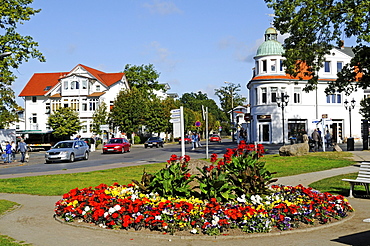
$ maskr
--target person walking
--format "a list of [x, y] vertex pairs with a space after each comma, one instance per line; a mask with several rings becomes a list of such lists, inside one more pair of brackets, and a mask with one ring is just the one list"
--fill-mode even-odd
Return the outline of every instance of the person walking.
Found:
[[198, 138], [196, 133], [194, 131], [193, 134], [191, 138], [192, 142], [192, 150], [196, 150], [195, 149], [197, 146]]
[[201, 143], [200, 142], [201, 136], [200, 138], [200, 133], [198, 133], [197, 136], [197, 145], [198, 147], [202, 147]]
[[314, 130], [311, 136], [313, 141], [314, 141], [314, 152], [317, 152], [318, 151], [318, 147], [320, 139], [319, 133], [318, 133], [317, 129], [314, 129]]
[[332, 137], [328, 129], [326, 132], [326, 135], [324, 136], [325, 138], [326, 147], [328, 148], [332, 145], [331, 140], [332, 142]]
[[24, 141], [24, 139], [21, 139], [20, 143], [18, 145], [17, 152], [18, 150], [21, 154], [21, 160], [20, 160], [22, 163], [25, 162], [25, 156], [27, 152], [28, 148], [27, 142], [26, 144]]
[[11, 158], [12, 152], [11, 148], [12, 148], [11, 144], [7, 141], [6, 142], [6, 146], [5, 150], [6, 158], [5, 163], [11, 163]]
[[16, 155], [15, 157], [16, 151], [16, 144], [13, 140], [11, 143], [11, 147], [12, 155], [11, 155], [13, 163], [14, 162], [16, 162]]

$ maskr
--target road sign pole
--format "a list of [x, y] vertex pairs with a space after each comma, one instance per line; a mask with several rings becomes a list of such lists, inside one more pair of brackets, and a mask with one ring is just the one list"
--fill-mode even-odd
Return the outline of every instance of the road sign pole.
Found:
[[182, 141], [181, 142], [181, 148], [182, 156], [184, 159], [185, 153], [185, 146], [184, 129], [184, 119], [183, 106], [180, 106], [180, 123], [181, 137]]
[[209, 157], [208, 140], [209, 142], [208, 125], [208, 108], [207, 106], [205, 112], [206, 128], [206, 159], [210, 158]]

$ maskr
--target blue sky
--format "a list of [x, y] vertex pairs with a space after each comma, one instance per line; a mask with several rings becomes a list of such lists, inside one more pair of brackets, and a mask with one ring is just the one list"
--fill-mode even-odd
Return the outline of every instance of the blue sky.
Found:
[[[225, 86], [224, 80], [242, 85], [241, 95], [248, 97], [248, 93], [245, 86], [252, 76], [253, 58], [259, 45], [263, 42], [264, 31], [270, 26], [272, 10], [267, 8], [263, 0], [219, 0], [209, 1], [199, 0], [113, 0], [108, 1], [88, 0], [50, 0], [46, 1], [34, 0], [32, 7], [43, 10], [17, 29], [23, 35], [31, 35], [39, 44], [39, 49], [47, 59], [44, 64], [34, 60], [23, 64], [15, 73], [18, 78], [13, 87], [17, 96], [34, 73], [61, 72], [68, 72], [79, 63], [106, 72], [121, 72], [126, 64], [139, 65], [152, 63], [160, 74], [159, 82], [171, 85], [171, 92], [177, 92], [180, 96], [184, 93], [201, 91], [218, 102], [213, 89]], [[23, 99], [17, 100], [23, 107]]]

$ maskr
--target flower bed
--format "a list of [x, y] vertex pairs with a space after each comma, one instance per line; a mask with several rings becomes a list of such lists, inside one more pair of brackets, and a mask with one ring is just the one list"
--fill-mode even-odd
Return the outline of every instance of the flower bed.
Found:
[[225, 232], [229, 229], [238, 228], [247, 233], [264, 232], [269, 232], [275, 227], [281, 230], [286, 230], [298, 227], [300, 223], [311, 224], [317, 222], [322, 224], [345, 217], [353, 210], [348, 201], [341, 196], [335, 196], [328, 193], [320, 193], [311, 189], [300, 186], [293, 187], [289, 186], [272, 186], [273, 193], [269, 196], [263, 197], [257, 195], [250, 198], [240, 197], [235, 201], [227, 203], [220, 203], [213, 199], [209, 201], [204, 201], [194, 198], [163, 198], [153, 194], [148, 195], [140, 193], [134, 184], [123, 186], [116, 184], [109, 186], [102, 184], [96, 188], [74, 189], [67, 193], [56, 203], [55, 214], [68, 222], [81, 221], [98, 225], [105, 228], [118, 229], [133, 229], [138, 230], [144, 228], [172, 233], [179, 231], [186, 230], [192, 233], [201, 233], [211, 235], [216, 235]]
[[[327, 193], [321, 193], [310, 188], [306, 188], [300, 185], [295, 187], [278, 185], [267, 186], [277, 180], [264, 167], [264, 163], [257, 160], [265, 153], [263, 146], [246, 145], [243, 141], [235, 150], [228, 149], [222, 159], [218, 160], [217, 155], [213, 154], [211, 158], [212, 164], [199, 169], [201, 176], [190, 175], [187, 163], [191, 159], [187, 156], [179, 157], [172, 155], [168, 166], [153, 175], [144, 173], [142, 182], [137, 182], [127, 185], [120, 185], [116, 183], [111, 186], [102, 184], [94, 188], [73, 189], [57, 202], [55, 208], [55, 215], [68, 222], [77, 221], [92, 223], [104, 228], [117, 229], [146, 229], [164, 232], [173, 234], [180, 231], [187, 231], [194, 234], [219, 235], [233, 229], [238, 229], [247, 233], [256, 233], [269, 232], [274, 228], [281, 230], [288, 230], [299, 227], [303, 224], [313, 225], [318, 223], [323, 224], [346, 217], [353, 209], [346, 199], [342, 196], [337, 196]], [[200, 192], [194, 192], [189, 183], [197, 178]]]

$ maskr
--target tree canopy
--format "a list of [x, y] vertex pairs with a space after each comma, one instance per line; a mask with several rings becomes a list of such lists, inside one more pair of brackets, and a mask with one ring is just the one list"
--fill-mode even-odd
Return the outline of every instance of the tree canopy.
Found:
[[20, 109], [15, 100], [14, 92], [11, 87], [16, 78], [16, 77], [12, 71], [19, 68], [22, 63], [26, 62], [31, 58], [35, 58], [42, 62], [46, 61], [41, 52], [37, 50], [38, 44], [31, 36], [24, 36], [17, 32], [17, 27], [30, 19], [34, 15], [40, 12], [40, 9], [36, 10], [28, 6], [34, 1], [32, 0], [9, 0], [7, 1], [2, 1], [0, 8], [0, 27], [2, 30], [0, 37], [0, 54], [11, 52], [11, 55], [6, 57], [0, 57], [0, 121], [5, 125], [6, 125], [17, 120], [17, 111]]
[[104, 125], [108, 124], [108, 111], [106, 103], [104, 101], [100, 103], [100, 104], [96, 111], [94, 113], [92, 119], [93, 120], [92, 127], [92, 131], [97, 134], [102, 134], [102, 130], [100, 130], [100, 125]]
[[79, 119], [78, 112], [68, 107], [65, 108], [63, 107], [55, 111], [49, 116], [48, 121], [48, 125], [50, 125], [54, 131], [53, 130], [53, 134], [57, 137], [63, 137], [65, 138], [77, 133], [82, 127]]
[[326, 91], [327, 93], [340, 92], [344, 91], [348, 95], [359, 87], [364, 89], [370, 85], [369, 75], [370, 69], [369, 57], [370, 51], [368, 45], [370, 41], [370, 0], [309, 0], [265, 0], [268, 6], [275, 11], [274, 25], [281, 33], [291, 35], [284, 40], [285, 57], [287, 58], [284, 64], [287, 69], [287, 73], [296, 76], [301, 71], [308, 67], [304, 75], [309, 75], [313, 77], [308, 82], [304, 90], [309, 91], [316, 88], [318, 78], [317, 73], [322, 66], [325, 59], [324, 56], [329, 53], [333, 47], [342, 47], [343, 43], [343, 37], [356, 39], [356, 46], [353, 50], [355, 55], [351, 63], [344, 67], [338, 76], [338, 80], [330, 84]]
[[143, 93], [148, 94], [146, 95], [151, 95], [153, 94], [153, 90], [162, 90], [164, 89], [164, 85], [158, 83], [158, 79], [160, 75], [155, 69], [153, 64], [145, 65], [138, 66], [136, 65], [127, 64], [125, 67], [124, 72], [129, 84], [131, 88], [135, 87], [136, 88], [143, 91]]
[[226, 86], [224, 86], [219, 89], [215, 89], [215, 93], [219, 98], [221, 105], [221, 107], [225, 114], [228, 115], [228, 112], [232, 110], [233, 106], [235, 109], [235, 107], [243, 105], [246, 103], [246, 98], [239, 94], [240, 90], [240, 84], [235, 84], [231, 83]]

